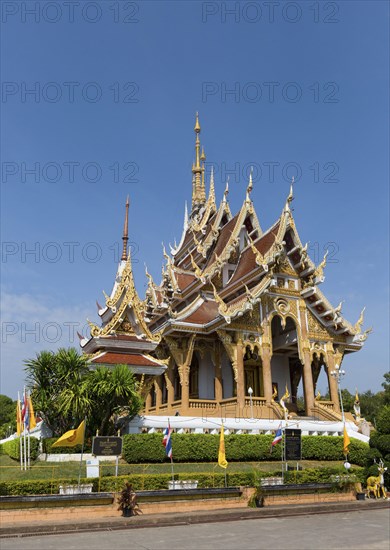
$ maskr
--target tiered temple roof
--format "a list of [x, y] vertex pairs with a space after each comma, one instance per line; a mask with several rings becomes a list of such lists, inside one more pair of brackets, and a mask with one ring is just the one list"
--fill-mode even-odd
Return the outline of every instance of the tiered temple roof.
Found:
[[[335, 308], [318, 288], [325, 278], [327, 252], [318, 266], [308, 256], [308, 244], [301, 243], [290, 205], [293, 199], [293, 181], [280, 215], [268, 230], [262, 231], [251, 196], [253, 185], [251, 173], [241, 209], [233, 216], [228, 203], [228, 182], [220, 204], [216, 203], [214, 177], [211, 172], [208, 195], [205, 183], [205, 154], [200, 144], [200, 123], [196, 115], [195, 132], [195, 159], [192, 169], [192, 200], [190, 214], [185, 208], [184, 225], [180, 243], [170, 248], [170, 255], [163, 249], [165, 262], [160, 283], [156, 284], [146, 269], [148, 282], [145, 299], [140, 299], [135, 288], [130, 255], [127, 251], [129, 202], [127, 200], [123, 240], [123, 252], [111, 296], [105, 295], [105, 307], [99, 309], [101, 327], [90, 322], [91, 338], [81, 342], [84, 352], [91, 354], [91, 364], [113, 365], [117, 362], [128, 364], [138, 372], [161, 374], [166, 368], [168, 360], [156, 359], [167, 356], [162, 351], [165, 338], [183, 335], [205, 335], [233, 329], [235, 321], [253, 311], [267, 295], [279, 293], [278, 312], [284, 320], [288, 314], [287, 298], [291, 297], [305, 304], [308, 314], [308, 338], [315, 331], [317, 339], [321, 331], [326, 341], [331, 339], [334, 349], [341, 345], [345, 354], [361, 348], [371, 329], [362, 331], [364, 309], [354, 326], [342, 316], [342, 302]], [[254, 331], [255, 336], [261, 338], [261, 317], [258, 326]]]

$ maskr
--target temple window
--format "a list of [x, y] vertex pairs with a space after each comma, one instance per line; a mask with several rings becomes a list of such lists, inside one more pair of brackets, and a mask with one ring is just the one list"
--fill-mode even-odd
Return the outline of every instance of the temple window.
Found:
[[153, 385], [151, 389], [151, 407], [155, 407], [156, 405], [156, 389], [154, 385]]
[[174, 400], [180, 400], [181, 398], [181, 388], [180, 377], [177, 366], [175, 366], [174, 373]]
[[191, 364], [189, 376], [189, 397], [195, 399], [199, 398], [199, 364], [197, 356], [194, 354]]
[[162, 381], [161, 385], [162, 395], [162, 403], [167, 403], [168, 399], [168, 395], [167, 386], [166, 380], [164, 375], [162, 375]]

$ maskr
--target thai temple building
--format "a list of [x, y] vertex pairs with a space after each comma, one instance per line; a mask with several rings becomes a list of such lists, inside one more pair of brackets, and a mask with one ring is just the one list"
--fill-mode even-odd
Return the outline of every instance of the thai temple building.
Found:
[[[144, 418], [168, 417], [215, 419], [265, 419], [276, 421], [298, 418], [297, 402], [298, 388], [303, 388], [306, 419], [340, 424], [341, 418], [337, 379], [329, 374], [341, 366], [344, 355], [360, 351], [370, 330], [362, 331], [363, 313], [354, 325], [342, 316], [341, 305], [333, 306], [319, 288], [324, 279], [327, 256], [317, 265], [308, 256], [308, 244], [301, 242], [292, 212], [293, 184], [274, 224], [266, 229], [261, 227], [251, 198], [252, 180], [251, 174], [239, 212], [231, 212], [228, 199], [228, 183], [221, 201], [217, 203], [212, 172], [207, 192], [205, 178], [205, 154], [200, 142], [201, 127], [197, 115], [195, 126], [195, 159], [192, 169], [192, 199], [190, 213], [186, 211], [181, 242], [164, 254], [165, 260], [161, 281], [155, 282], [147, 271], [148, 282], [145, 298], [140, 298], [135, 287], [130, 254], [127, 249], [129, 204], [127, 200], [123, 239], [123, 253], [111, 294], [105, 296], [105, 307], [98, 306], [101, 326], [90, 323], [91, 337], [81, 341], [83, 352], [89, 354], [91, 366], [126, 364], [137, 374], [145, 401]], [[326, 375], [330, 399], [322, 399], [316, 387], [321, 371]]]

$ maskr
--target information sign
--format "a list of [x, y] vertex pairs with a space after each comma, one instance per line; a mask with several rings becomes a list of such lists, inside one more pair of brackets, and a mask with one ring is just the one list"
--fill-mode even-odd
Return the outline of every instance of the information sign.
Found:
[[300, 461], [301, 459], [301, 429], [285, 429], [285, 460], [287, 461], [291, 460]]
[[96, 456], [117, 456], [121, 455], [122, 451], [122, 438], [117, 436], [109, 436], [105, 437], [101, 436], [93, 437], [92, 449], [92, 453]]

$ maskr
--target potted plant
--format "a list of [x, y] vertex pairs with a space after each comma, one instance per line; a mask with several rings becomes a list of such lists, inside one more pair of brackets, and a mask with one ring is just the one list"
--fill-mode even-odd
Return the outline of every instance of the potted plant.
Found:
[[119, 505], [118, 510], [121, 510], [124, 517], [130, 517], [138, 514], [142, 512], [141, 511], [137, 502], [137, 497], [130, 483], [126, 481], [125, 485], [118, 498], [118, 503]]

